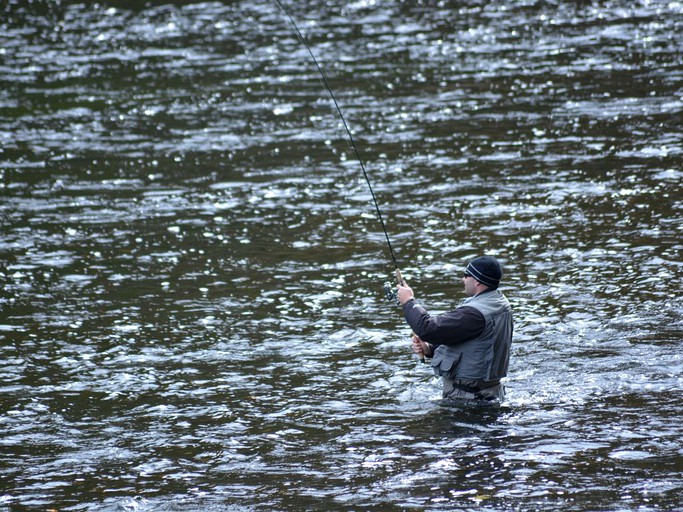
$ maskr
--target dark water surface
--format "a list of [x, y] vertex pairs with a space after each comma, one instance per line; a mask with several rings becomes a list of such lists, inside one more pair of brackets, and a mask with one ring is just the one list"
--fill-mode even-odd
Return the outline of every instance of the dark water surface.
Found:
[[461, 300], [460, 270], [469, 258], [494, 253], [505, 264], [505, 290], [516, 311], [516, 334], [505, 405], [495, 410], [449, 410], [438, 405], [439, 385], [409, 351], [409, 330], [381, 290], [394, 271], [362, 174], [310, 58], [274, 2], [9, 2], [0, 3], [0, 510], [321, 510], [634, 511], [681, 510], [683, 487], [683, 299], [683, 4], [679, 1], [423, 1], [299, 2], [289, 7], [330, 80], [371, 176], [401, 268], [425, 305], [440, 312]]

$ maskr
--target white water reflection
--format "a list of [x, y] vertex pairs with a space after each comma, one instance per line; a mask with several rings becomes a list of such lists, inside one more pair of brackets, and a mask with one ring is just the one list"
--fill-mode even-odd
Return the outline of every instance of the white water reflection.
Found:
[[206, 3], [184, 5], [114, 1], [111, 5], [13, 4], [0, 23], [0, 221], [0, 356], [4, 407], [0, 409], [4, 462], [0, 506], [77, 510], [160, 509], [300, 510], [317, 508], [379, 510], [425, 509], [648, 510], [677, 508], [680, 494], [681, 331], [681, 128], [675, 120], [682, 109], [678, 2], [490, 3], [486, 4], [359, 2], [347, 5], [290, 6], [330, 79], [370, 173], [403, 271], [428, 306], [443, 311], [459, 301], [459, 270], [468, 258], [489, 251], [505, 261], [506, 289], [516, 311], [516, 335], [506, 404], [494, 410], [442, 408], [439, 383], [408, 349], [409, 331], [381, 290], [392, 270], [367, 187], [309, 57], [274, 4]]

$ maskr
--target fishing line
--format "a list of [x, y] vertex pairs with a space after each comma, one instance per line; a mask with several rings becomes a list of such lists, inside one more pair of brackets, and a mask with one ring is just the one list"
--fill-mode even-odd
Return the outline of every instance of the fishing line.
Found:
[[350, 141], [351, 147], [360, 165], [364, 177], [366, 181], [371, 194], [378, 218], [385, 236], [390, 255], [396, 271], [398, 281], [402, 282], [399, 269], [379, 205], [364, 164], [357, 149], [354, 139], [332, 90], [323, 71], [311, 49], [303, 36], [296, 23], [284, 7], [280, 0], [274, 0], [281, 10], [290, 21], [296, 33], [298, 39], [307, 50], [313, 61], [320, 75], [321, 80], [331, 99], [338, 113]]

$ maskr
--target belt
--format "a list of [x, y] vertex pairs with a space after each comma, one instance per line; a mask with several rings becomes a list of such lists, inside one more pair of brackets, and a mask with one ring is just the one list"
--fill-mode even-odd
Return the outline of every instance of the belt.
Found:
[[478, 393], [482, 391], [499, 385], [501, 380], [494, 380], [496, 381], [481, 382], [474, 386], [467, 385], [456, 382], [455, 381], [452, 383], [453, 387], [462, 391], [470, 393]]

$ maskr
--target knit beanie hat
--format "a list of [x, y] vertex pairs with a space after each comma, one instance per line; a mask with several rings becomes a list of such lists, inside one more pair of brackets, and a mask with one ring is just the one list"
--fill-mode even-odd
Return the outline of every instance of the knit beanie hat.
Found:
[[470, 261], [466, 268], [466, 272], [472, 275], [474, 279], [489, 287], [494, 289], [499, 286], [502, 275], [502, 270], [500, 265], [494, 257], [488, 256], [481, 256]]

